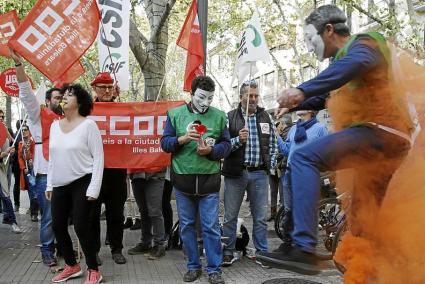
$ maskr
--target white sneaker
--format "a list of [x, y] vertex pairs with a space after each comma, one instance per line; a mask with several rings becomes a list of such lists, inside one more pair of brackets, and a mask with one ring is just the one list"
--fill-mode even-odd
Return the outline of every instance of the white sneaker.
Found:
[[18, 234], [22, 233], [22, 229], [16, 224], [12, 224], [11, 226], [12, 230], [12, 232], [16, 233], [14, 234]]

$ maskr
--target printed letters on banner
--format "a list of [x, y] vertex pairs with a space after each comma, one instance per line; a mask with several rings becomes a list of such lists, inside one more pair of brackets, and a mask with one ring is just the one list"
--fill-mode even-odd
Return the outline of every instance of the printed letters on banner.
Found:
[[[17, 81], [16, 69], [14, 68], [10, 68], [5, 70], [0, 74], [0, 88], [7, 94], [11, 96], [18, 97], [19, 95], [19, 87]], [[27, 77], [31, 85], [32, 87], [33, 85], [32, 80], [28, 77]]]
[[99, 8], [101, 12], [103, 24], [100, 28], [97, 41], [99, 52], [99, 65], [102, 72], [109, 72], [114, 77], [111, 73], [115, 73], [118, 84], [121, 90], [129, 90], [129, 30], [130, 8], [130, 1], [99, 1]]
[[7, 46], [7, 44], [9, 40], [15, 32], [19, 25], [19, 19], [16, 11], [14, 10], [7, 13], [3, 14], [0, 15], [0, 56], [10, 57], [9, 56], [9, 50]]
[[[162, 136], [166, 120], [166, 113], [169, 109], [185, 104], [181, 101], [168, 101], [166, 102], [116, 103], [104, 103], [98, 102], [94, 104], [93, 112], [89, 118], [95, 120], [101, 132], [103, 142], [106, 168], [123, 168], [140, 169], [141, 171], [154, 172], [162, 169], [170, 164], [170, 155], [162, 151], [160, 144], [160, 140]], [[58, 117], [46, 111], [42, 115], [43, 153], [46, 159], [48, 159], [48, 139], [50, 124]]]
[[81, 57], [94, 41], [96, 37], [99, 25], [99, 11], [95, 0], [39, 0], [32, 9], [9, 41], [9, 45], [33, 65], [50, 80], [53, 82], [59, 80], [64, 73], [70, 69], [77, 60]]

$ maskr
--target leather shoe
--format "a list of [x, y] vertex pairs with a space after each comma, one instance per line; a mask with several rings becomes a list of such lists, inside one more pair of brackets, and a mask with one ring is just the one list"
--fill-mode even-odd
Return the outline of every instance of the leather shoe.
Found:
[[126, 259], [122, 253], [120, 252], [118, 253], [114, 253], [112, 254], [112, 258], [116, 264], [124, 264], [126, 263]]

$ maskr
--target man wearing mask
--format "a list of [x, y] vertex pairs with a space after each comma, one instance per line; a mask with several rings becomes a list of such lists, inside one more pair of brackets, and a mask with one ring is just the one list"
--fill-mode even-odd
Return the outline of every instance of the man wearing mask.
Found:
[[[100, 234], [100, 215], [102, 203], [105, 203], [105, 210], [107, 229], [106, 235], [109, 241], [113, 260], [118, 264], [126, 264], [126, 259], [122, 253], [123, 246], [124, 220], [124, 205], [127, 198], [127, 185], [126, 180], [127, 174], [125, 169], [105, 168], [103, 172], [103, 179], [100, 194], [96, 202], [96, 207], [93, 213], [95, 232], [97, 236], [96, 249], [98, 253], [101, 247]], [[117, 85], [114, 85], [114, 80], [108, 72], [100, 72], [91, 83], [91, 85], [96, 95], [95, 102], [113, 102], [119, 94], [119, 89]], [[98, 264], [101, 264], [99, 257]]]
[[392, 175], [402, 162], [409, 149], [415, 127], [404, 95], [395, 87], [392, 75], [390, 50], [384, 37], [378, 33], [367, 33], [350, 36], [350, 32], [346, 23], [347, 17], [336, 5], [325, 5], [318, 8], [306, 18], [304, 34], [308, 49], [316, 54], [319, 60], [333, 57], [333, 62], [316, 77], [303, 83], [296, 88], [284, 90], [278, 98], [281, 114], [292, 108], [301, 109], [320, 109], [329, 92], [334, 91], [327, 104], [336, 132], [318, 139], [313, 143], [308, 143], [292, 153], [290, 162], [293, 199], [293, 213], [294, 229], [292, 235], [293, 246], [283, 251], [259, 254], [258, 259], [267, 265], [308, 274], [319, 273], [315, 251], [317, 243], [317, 206], [320, 196], [320, 171], [336, 170], [350, 168], [355, 169], [354, 188], [351, 198], [351, 208], [349, 212], [351, 234], [367, 238], [372, 235], [374, 228], [370, 225], [379, 208]]
[[55, 266], [57, 261], [54, 255], [55, 250], [54, 241], [54, 236], [52, 228], [51, 203], [45, 198], [45, 193], [47, 182], [48, 162], [43, 154], [43, 144], [42, 139], [43, 135], [43, 131], [49, 131], [50, 127], [42, 124], [42, 116], [49, 113], [58, 116], [62, 115], [62, 109], [60, 105], [62, 99], [62, 95], [59, 89], [55, 88], [47, 90], [45, 98], [46, 108], [40, 106], [33, 92], [25, 72], [21, 57], [11, 50], [11, 56], [15, 63], [19, 88], [19, 97], [25, 108], [28, 115], [30, 127], [35, 143], [33, 167], [34, 174], [36, 178], [34, 187], [36, 192], [41, 213], [40, 232], [41, 251], [43, 263], [48, 266]]
[[231, 138], [232, 152], [224, 161], [222, 172], [225, 186], [224, 193], [225, 216], [223, 229], [224, 249], [223, 266], [231, 266], [235, 259], [233, 255], [236, 242], [237, 219], [246, 190], [250, 201], [250, 206], [253, 219], [253, 242], [257, 252], [268, 250], [267, 239], [267, 219], [268, 197], [268, 175], [272, 169], [275, 169], [277, 152], [277, 138], [274, 123], [270, 115], [262, 108], [258, 104], [260, 94], [257, 82], [253, 80], [242, 83], [240, 90], [240, 103], [238, 107], [228, 113], [229, 129]]
[[186, 282], [193, 282], [202, 275], [202, 266], [200, 262], [195, 222], [198, 215], [201, 223], [202, 235], [206, 255], [207, 265], [206, 270], [209, 276], [209, 283], [220, 284], [224, 283], [220, 269], [222, 259], [221, 236], [218, 217], [219, 205], [219, 194], [221, 178], [220, 173], [220, 160], [230, 153], [230, 139], [227, 127], [227, 121], [225, 113], [215, 108], [210, 106], [214, 95], [215, 84], [211, 78], [206, 76], [200, 76], [192, 80], [191, 103], [169, 110], [166, 125], [161, 142], [161, 147], [165, 152], [172, 153], [171, 178], [175, 191], [180, 228], [182, 242], [188, 258], [187, 266], [188, 270], [183, 279]]

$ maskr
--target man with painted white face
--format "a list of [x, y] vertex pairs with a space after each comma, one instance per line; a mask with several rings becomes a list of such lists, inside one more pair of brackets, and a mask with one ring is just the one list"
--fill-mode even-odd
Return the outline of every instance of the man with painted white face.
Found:
[[215, 88], [214, 80], [207, 76], [199, 76], [192, 81], [191, 90], [191, 100], [189, 104], [174, 108], [168, 111], [166, 124], [161, 142], [161, 146], [164, 151], [172, 154], [171, 179], [175, 192], [182, 242], [188, 258], [187, 266], [188, 270], [183, 279], [186, 282], [193, 282], [202, 275], [202, 267], [199, 256], [197, 237], [197, 232], [195, 224], [197, 216], [199, 215], [207, 263], [206, 270], [209, 276], [209, 282], [217, 284], [224, 283], [220, 269], [222, 259], [221, 236], [218, 217], [219, 209], [219, 194], [221, 178], [220, 173], [220, 160], [224, 158], [229, 154], [231, 149], [229, 133], [227, 127], [227, 119], [225, 113], [211, 106]]
[[[293, 245], [272, 253], [259, 253], [258, 258], [263, 264], [307, 274], [319, 273], [315, 251], [317, 243], [317, 205], [320, 195], [320, 171], [336, 170], [350, 168], [355, 170], [354, 188], [349, 215], [351, 233], [366, 238], [372, 234], [370, 221], [379, 208], [392, 175], [402, 162], [412, 141], [410, 136], [414, 128], [405, 99], [391, 88], [391, 70], [390, 51], [383, 36], [377, 33], [367, 33], [350, 36], [350, 32], [346, 22], [347, 18], [339, 8], [333, 5], [326, 5], [318, 8], [309, 15], [305, 22], [305, 38], [310, 52], [314, 52], [320, 61], [326, 58], [334, 58], [329, 67], [314, 78], [301, 84], [296, 88], [284, 90], [278, 98], [280, 116], [289, 110], [324, 108], [325, 99], [329, 96], [327, 106], [333, 121], [333, 127], [336, 132], [318, 139], [294, 151], [291, 157], [291, 175], [293, 199], [293, 213], [294, 229], [292, 233]], [[334, 90], [331, 96], [327, 95]]]
[[238, 107], [228, 113], [229, 126], [232, 148], [232, 152], [224, 161], [222, 172], [224, 176], [224, 198], [225, 212], [223, 232], [224, 239], [223, 266], [231, 266], [235, 259], [233, 255], [236, 242], [237, 219], [246, 190], [250, 201], [250, 206], [253, 219], [253, 242], [257, 253], [267, 251], [268, 247], [267, 240], [267, 225], [268, 191], [269, 186], [268, 173], [276, 167], [277, 143], [276, 130], [271, 116], [262, 108], [258, 104], [260, 94], [257, 82], [253, 80], [242, 83], [240, 90], [240, 103]]

